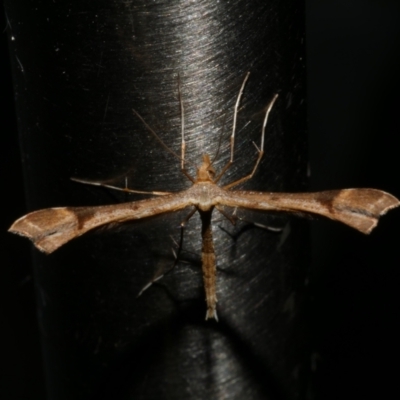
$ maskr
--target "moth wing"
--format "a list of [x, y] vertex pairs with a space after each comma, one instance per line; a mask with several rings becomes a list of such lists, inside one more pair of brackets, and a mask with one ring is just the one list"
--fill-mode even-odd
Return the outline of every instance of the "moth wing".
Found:
[[323, 216], [338, 221], [358, 230], [368, 235], [377, 224], [380, 216], [384, 215], [387, 211], [400, 205], [399, 200], [390, 194], [376, 189], [344, 189], [338, 190], [309, 193], [268, 193], [244, 191], [228, 191], [221, 201], [221, 205], [232, 207], [241, 207], [256, 210], [276, 212], [283, 212], [315, 215]]
[[183, 194], [175, 194], [133, 202], [114, 205], [93, 207], [74, 207], [52, 208], [40, 210], [30, 213], [22, 217], [13, 223], [9, 230], [11, 232], [29, 238], [38, 249], [46, 253], [51, 253], [69, 241], [83, 234], [92, 229], [112, 223], [120, 223], [140, 219], [165, 213], [177, 211], [184, 208], [189, 205]]

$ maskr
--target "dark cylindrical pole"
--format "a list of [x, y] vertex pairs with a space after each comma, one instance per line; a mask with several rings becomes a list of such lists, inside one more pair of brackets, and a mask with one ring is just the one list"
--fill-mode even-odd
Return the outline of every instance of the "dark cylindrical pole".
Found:
[[[216, 157], [214, 167], [219, 171], [229, 159], [229, 138], [235, 101], [246, 71], [252, 72], [243, 96], [238, 122], [234, 164], [221, 181], [226, 184], [249, 173], [257, 156], [252, 141], [259, 145], [264, 109], [275, 93], [279, 94], [266, 130], [265, 155], [257, 173], [242, 189], [273, 191], [304, 191], [306, 179], [304, 57], [304, 4], [293, 1], [233, 2], [72, 1], [56, 3], [5, 0], [9, 24], [10, 48], [29, 210], [62, 206], [91, 206], [129, 200], [125, 195], [70, 181], [70, 177], [107, 182], [140, 190], [180, 191], [191, 184], [180, 171], [180, 161], [164, 150], [132, 112], [134, 108], [173, 151], [180, 153], [180, 110], [177, 93], [179, 74], [185, 114], [186, 153], [189, 173], [194, 174], [204, 152]], [[305, 397], [308, 363], [305, 316], [307, 273], [307, 231], [300, 221], [262, 219], [263, 224], [283, 227], [282, 233], [242, 223], [236, 230], [215, 214], [213, 226], [218, 272], [219, 323], [204, 321], [205, 305], [200, 265], [200, 220], [194, 216], [187, 225], [178, 268], [135, 300], [135, 296], [157, 271], [174, 262], [173, 249], [180, 233], [177, 228], [188, 212], [184, 212], [100, 231], [83, 236], [48, 256], [34, 252], [34, 266], [49, 399], [126, 398], [207, 398], [300, 399]], [[257, 215], [250, 216], [259, 223]]]

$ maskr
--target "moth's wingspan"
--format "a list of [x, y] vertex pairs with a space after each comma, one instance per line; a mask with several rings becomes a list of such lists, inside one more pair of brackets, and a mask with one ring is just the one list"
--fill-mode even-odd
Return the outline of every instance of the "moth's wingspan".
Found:
[[26, 215], [14, 222], [9, 231], [29, 238], [38, 249], [46, 253], [51, 253], [72, 239], [79, 236], [92, 229], [111, 223], [117, 223], [140, 219], [165, 213], [177, 211], [184, 208], [189, 205], [187, 201], [182, 194], [174, 194], [161, 197], [154, 198], [133, 202], [108, 206], [88, 207], [75, 207], [53, 208], [36, 211]]
[[400, 202], [397, 198], [386, 192], [374, 189], [345, 189], [310, 193], [266, 193], [243, 191], [235, 191], [227, 192], [227, 196], [222, 198], [221, 205], [268, 211], [277, 211], [295, 213], [305, 213], [319, 215], [341, 222], [368, 235], [377, 224], [379, 217], [391, 209], [399, 206]]

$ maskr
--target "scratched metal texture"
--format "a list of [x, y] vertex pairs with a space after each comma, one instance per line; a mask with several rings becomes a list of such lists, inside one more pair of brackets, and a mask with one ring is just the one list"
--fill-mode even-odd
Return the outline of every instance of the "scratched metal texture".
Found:
[[[178, 191], [191, 185], [179, 170], [179, 161], [163, 149], [131, 111], [135, 108], [173, 151], [180, 152], [180, 114], [177, 93], [177, 73], [180, 77], [185, 110], [188, 169], [193, 176], [204, 152], [214, 156], [222, 142], [214, 165], [219, 171], [229, 159], [229, 136], [236, 97], [246, 71], [251, 71], [239, 114], [234, 164], [221, 181], [226, 184], [250, 172], [257, 156], [252, 141], [259, 144], [263, 110], [275, 93], [280, 93], [266, 131], [265, 156], [255, 177], [240, 189], [272, 191], [306, 191], [304, 32], [304, 7], [301, 2], [272, 0], [219, 2], [207, 1], [72, 1], [56, 2], [15, 0], [6, 8], [14, 39], [10, 40], [19, 126], [29, 210], [60, 206], [90, 206], [142, 199], [69, 181], [71, 177], [123, 185], [126, 177], [131, 189]], [[136, 300], [136, 294], [160, 268], [171, 266], [179, 223], [190, 211], [97, 231], [79, 238], [48, 257], [34, 250], [35, 279], [49, 399], [209, 399], [305, 399], [309, 363], [306, 320], [308, 257], [308, 225], [297, 219], [244, 215], [247, 220], [284, 228], [277, 234], [244, 221], [234, 228], [215, 211], [213, 226], [218, 272], [219, 323], [203, 321], [206, 311], [201, 277], [199, 219], [195, 215], [187, 225], [180, 263], [174, 271]]]

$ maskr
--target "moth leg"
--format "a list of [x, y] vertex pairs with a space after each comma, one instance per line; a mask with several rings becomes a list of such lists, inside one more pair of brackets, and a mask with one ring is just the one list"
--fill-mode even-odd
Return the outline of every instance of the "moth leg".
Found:
[[174, 258], [175, 258], [174, 262], [170, 267], [165, 270], [162, 270], [153, 277], [140, 291], [136, 297], [140, 297], [145, 290], [146, 290], [152, 285], [174, 269], [178, 263], [180, 254], [182, 249], [183, 245], [184, 230], [187, 223], [192, 216], [193, 216], [197, 209], [195, 207], [189, 214], [180, 224], [181, 232], [180, 234], [180, 238], [178, 246], [178, 251], [175, 253], [173, 250]]
[[[270, 226], [252, 221], [238, 216], [237, 213], [237, 206], [231, 215], [227, 214], [221, 207], [217, 206], [215, 208], [233, 225], [235, 226], [237, 221], [241, 221], [255, 227], [270, 231], [270, 232], [279, 233], [283, 231], [284, 227], [276, 227]], [[232, 234], [227, 230], [222, 227], [219, 228], [221, 229], [234, 239], [241, 235], [242, 232], [249, 228], [241, 228], [239, 232], [235, 234]]]
[[110, 185], [100, 182], [92, 181], [88, 181], [76, 178], [69, 178], [73, 181], [85, 184], [96, 186], [104, 187], [110, 189], [121, 191], [128, 193], [145, 194], [160, 196], [168, 195], [172, 193], [169, 192], [153, 191], [143, 191], [135, 190], [127, 188], [127, 177], [125, 180], [125, 186], [124, 188], [116, 186]]
[[228, 215], [223, 209], [223, 208], [219, 206], [215, 206], [215, 207], [229, 222], [233, 225], [235, 225], [237, 220], [239, 219], [241, 219], [236, 216], [236, 207], [233, 214], [232, 215]]
[[232, 132], [230, 139], [230, 146], [231, 152], [230, 159], [221, 172], [215, 179], [214, 182], [217, 183], [233, 163], [234, 155], [234, 148], [236, 128], [237, 118], [240, 102], [244, 89], [245, 86], [251, 72], [247, 72], [239, 92], [234, 108], [234, 110]]
[[[133, 113], [138, 117], [148, 130], [167, 151], [172, 154], [172, 155], [182, 161], [182, 165], [183, 164], [182, 157], [180, 156], [172, 150], [166, 145], [155, 131], [148, 125], [144, 119], [136, 110], [132, 109]], [[188, 178], [190, 180], [194, 183], [195, 181], [188, 173], [185, 169], [182, 169], [182, 171]], [[182, 101], [180, 101], [181, 107], [181, 116], [183, 112], [183, 105]], [[184, 122], [182, 122], [182, 131], [184, 128]], [[179, 85], [178, 86], [179, 95], [180, 97], [180, 92]], [[184, 151], [185, 146], [184, 143], [182, 147]], [[178, 78], [178, 83], [179, 81], [179, 76]]]
[[193, 183], [195, 183], [195, 179], [189, 174], [185, 167], [185, 159], [186, 143], [184, 135], [185, 127], [184, 111], [184, 107], [182, 97], [180, 86], [180, 77], [178, 73], [178, 95], [180, 107], [181, 117], [181, 158], [180, 156], [181, 162], [181, 172]]
[[269, 104], [266, 111], [263, 123], [261, 137], [261, 142], [259, 147], [253, 142], [258, 152], [258, 157], [256, 161], [255, 165], [251, 173], [248, 175], [223, 187], [223, 189], [227, 190], [252, 178], [254, 175], [262, 158], [264, 154], [264, 143], [265, 131], [269, 115], [272, 108], [279, 94], [275, 94], [273, 98]]
[[245, 222], [259, 228], [267, 230], [273, 232], [282, 232], [284, 228], [282, 227], [276, 227], [270, 226], [252, 221], [245, 218], [241, 217], [237, 215], [238, 207], [235, 207], [235, 208], [231, 217], [236, 221], [238, 220], [244, 222]]
[[279, 234], [283, 232], [284, 233], [286, 229], [288, 224], [281, 227], [277, 227], [263, 224], [247, 219], [237, 215], [238, 208], [236, 207], [231, 215], [227, 215], [227, 214], [221, 211], [221, 209], [216, 207], [219, 212], [232, 223], [232, 225], [236, 226], [236, 222], [239, 221], [246, 223], [244, 226], [240, 226], [239, 229], [235, 229], [233, 233], [227, 229], [221, 226], [218, 227], [235, 241], [244, 233], [250, 229], [255, 228], [263, 229], [272, 233]]
[[238, 216], [237, 213], [238, 208], [236, 206], [233, 212], [232, 217], [233, 218], [237, 221], [237, 220], [245, 222], [259, 228], [267, 230], [271, 232], [278, 233], [282, 232], [284, 229], [284, 227], [275, 227], [259, 223], [252, 221], [242, 217]]
[[174, 269], [178, 262], [178, 259], [176, 254], [173, 250], [173, 254], [175, 258], [175, 259], [174, 263], [168, 268], [159, 270], [155, 275], [140, 291], [137, 295], [136, 298], [140, 297], [144, 291], [145, 291], [156, 282], [163, 278], [166, 275]]

